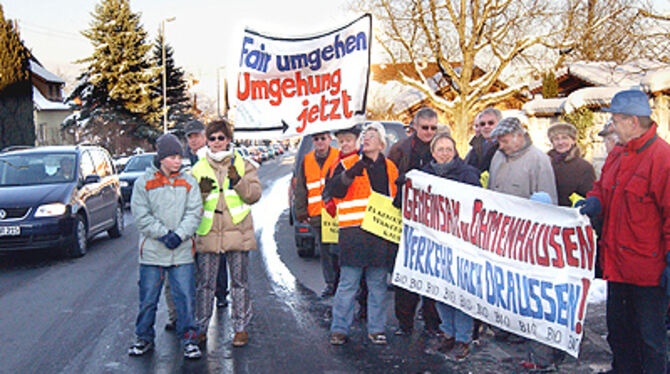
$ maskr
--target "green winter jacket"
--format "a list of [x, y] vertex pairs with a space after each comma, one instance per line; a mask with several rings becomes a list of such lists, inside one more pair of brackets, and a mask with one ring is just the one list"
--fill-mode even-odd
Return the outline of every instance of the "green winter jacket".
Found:
[[[145, 174], [139, 177], [134, 184], [131, 202], [131, 210], [140, 234], [139, 243], [139, 263], [147, 265], [169, 266], [192, 263], [194, 259], [195, 246], [193, 236], [201, 220], [202, 203], [199, 187], [194, 177], [181, 171], [173, 174], [168, 178], [154, 166], [146, 170]], [[168, 233], [169, 229], [173, 231], [183, 240], [180, 246], [173, 250], [168, 249], [158, 238]]]

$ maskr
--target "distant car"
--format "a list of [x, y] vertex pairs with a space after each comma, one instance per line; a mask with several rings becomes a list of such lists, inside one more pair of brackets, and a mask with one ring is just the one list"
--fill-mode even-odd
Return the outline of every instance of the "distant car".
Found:
[[121, 237], [124, 227], [122, 201], [118, 178], [110, 156], [103, 147], [87, 146], [49, 146], [0, 153], [0, 252], [8, 252], [56, 248], [63, 254], [74, 257], [80, 257], [86, 253], [89, 238], [106, 230], [111, 238]]
[[128, 161], [123, 171], [119, 176], [120, 186], [124, 204], [130, 203], [130, 201], [135, 180], [140, 176], [144, 174], [147, 168], [151, 166], [156, 153], [145, 153], [138, 155], [132, 156]]
[[[313, 150], [313, 142], [311, 136], [306, 136], [301, 139], [295, 158], [295, 163], [293, 169], [293, 176], [289, 188], [289, 202], [290, 210], [289, 223], [294, 226], [294, 235], [297, 252], [300, 257], [311, 257], [316, 256], [314, 242], [315, 238], [311, 224], [300, 222], [296, 219], [294, 205], [294, 192], [296, 180], [296, 175], [299, 169], [299, 165], [303, 163], [305, 155]], [[383, 154], [387, 155], [392, 145], [401, 140], [407, 138], [403, 124], [399, 122], [382, 122], [386, 131], [387, 146]], [[337, 147], [337, 143], [334, 136], [330, 146]]]

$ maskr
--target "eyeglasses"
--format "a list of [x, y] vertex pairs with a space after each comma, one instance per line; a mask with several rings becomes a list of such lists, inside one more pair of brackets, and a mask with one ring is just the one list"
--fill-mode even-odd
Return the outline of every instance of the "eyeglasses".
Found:
[[211, 136], [207, 139], [212, 142], [213, 142], [217, 140], [219, 141], [223, 141], [227, 139], [225, 136], [221, 135], [217, 136]]
[[429, 130], [434, 131], [438, 130], [437, 129], [437, 126], [430, 126], [425, 125], [421, 126], [421, 129], [425, 131]]
[[491, 120], [489, 121], [483, 121], [478, 123], [477, 125], [481, 127], [488, 125], [489, 126], [493, 126], [497, 123], [495, 121]]
[[323, 135], [321, 136], [314, 136], [311, 138], [315, 141], [322, 141], [327, 140], [327, 136]]

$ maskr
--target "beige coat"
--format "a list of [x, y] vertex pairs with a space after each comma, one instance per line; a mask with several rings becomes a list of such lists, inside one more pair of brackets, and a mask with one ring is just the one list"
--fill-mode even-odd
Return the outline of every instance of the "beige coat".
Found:
[[[215, 210], [222, 213], [214, 213], [212, 229], [205, 235], [196, 237], [196, 252], [207, 253], [218, 253], [237, 250], [246, 251], [257, 249], [251, 211], [240, 224], [234, 225], [222, 193], [221, 193]], [[249, 161], [245, 160], [245, 174], [234, 187], [235, 190], [243, 201], [249, 205], [253, 204], [261, 198], [262, 187], [256, 169]], [[219, 185], [223, 185], [223, 181], [227, 178], [228, 169], [231, 164], [231, 156], [226, 157], [220, 162], [215, 162], [207, 154], [206, 158], [214, 171]]]

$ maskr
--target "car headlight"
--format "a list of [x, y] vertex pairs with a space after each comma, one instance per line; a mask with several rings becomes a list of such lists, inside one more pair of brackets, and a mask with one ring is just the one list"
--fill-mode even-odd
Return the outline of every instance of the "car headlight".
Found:
[[59, 216], [65, 214], [67, 207], [64, 203], [53, 203], [49, 204], [42, 205], [36, 209], [35, 217], [50, 217]]
[[128, 187], [129, 185], [129, 183], [128, 182], [124, 180], [120, 180], [119, 183], [120, 187]]

